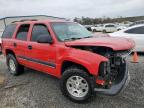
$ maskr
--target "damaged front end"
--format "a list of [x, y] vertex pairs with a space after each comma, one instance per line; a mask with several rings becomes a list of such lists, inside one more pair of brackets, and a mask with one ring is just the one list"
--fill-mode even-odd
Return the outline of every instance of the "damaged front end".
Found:
[[[96, 80], [97, 84], [95, 90], [95, 91], [105, 94], [111, 95], [115, 95], [120, 92], [120, 91], [124, 86], [128, 80], [129, 79], [129, 75], [128, 71], [127, 66], [126, 58], [122, 56], [113, 55], [109, 57], [109, 61], [107, 62], [102, 62], [100, 65], [99, 70], [99, 74]], [[101, 82], [103, 81], [103, 83], [99, 83]]]
[[99, 66], [99, 72], [97, 77], [96, 78], [96, 85], [94, 91], [104, 94], [111, 95], [115, 95], [121, 91], [121, 90], [124, 86], [128, 80], [129, 79], [129, 75], [127, 67], [126, 57], [131, 53], [131, 50], [114, 51], [110, 48], [104, 47], [84, 46], [78, 46], [74, 48], [78, 48], [84, 50], [90, 51], [94, 53], [96, 53], [105, 57], [109, 59], [110, 60], [106, 62], [102, 62]]

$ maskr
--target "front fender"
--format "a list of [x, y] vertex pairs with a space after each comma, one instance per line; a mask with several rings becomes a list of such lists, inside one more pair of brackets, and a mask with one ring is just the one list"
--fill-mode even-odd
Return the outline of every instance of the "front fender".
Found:
[[99, 66], [101, 62], [108, 61], [108, 60], [107, 58], [102, 56], [95, 53], [90, 52], [88, 51], [76, 49], [71, 49], [73, 50], [69, 50], [68, 52], [64, 57], [62, 61], [69, 61], [79, 64], [83, 66], [88, 70], [90, 74], [97, 76], [98, 74]]

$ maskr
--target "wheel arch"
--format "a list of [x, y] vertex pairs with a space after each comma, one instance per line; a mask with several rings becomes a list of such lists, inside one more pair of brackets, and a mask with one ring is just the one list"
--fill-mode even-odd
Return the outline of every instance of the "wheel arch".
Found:
[[66, 60], [64, 61], [63, 62], [61, 68], [61, 75], [62, 75], [64, 71], [68, 68], [72, 66], [74, 66], [78, 67], [82, 69], [86, 72], [91, 76], [92, 76], [94, 75], [90, 74], [89, 70], [84, 66], [78, 63], [72, 61]]
[[15, 56], [16, 58], [14, 51], [10, 49], [6, 49], [5, 52], [6, 55], [11, 54]]

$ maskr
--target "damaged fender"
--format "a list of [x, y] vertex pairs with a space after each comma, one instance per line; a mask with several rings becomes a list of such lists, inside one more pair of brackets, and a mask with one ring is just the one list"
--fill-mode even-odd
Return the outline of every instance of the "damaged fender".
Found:
[[80, 64], [86, 68], [90, 73], [91, 74], [97, 76], [98, 74], [98, 72], [99, 66], [101, 62], [105, 62], [109, 60], [105, 57], [100, 55], [98, 55], [98, 54], [83, 50], [75, 49], [73, 47], [73, 50], [70, 50], [68, 54], [67, 52], [67, 55], [64, 56], [63, 61], [70, 61], [75, 63]]

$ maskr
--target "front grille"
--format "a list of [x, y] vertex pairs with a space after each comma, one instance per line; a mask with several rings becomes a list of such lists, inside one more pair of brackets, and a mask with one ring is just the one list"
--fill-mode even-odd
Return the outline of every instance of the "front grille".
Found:
[[111, 82], [116, 83], [120, 82], [123, 77], [123, 72], [125, 71], [126, 61], [124, 58], [116, 56], [112, 56], [110, 57], [108, 62], [103, 62], [100, 64], [99, 75], [101, 77], [103, 77], [101, 78], [107, 82], [108, 85], [110, 81]]

